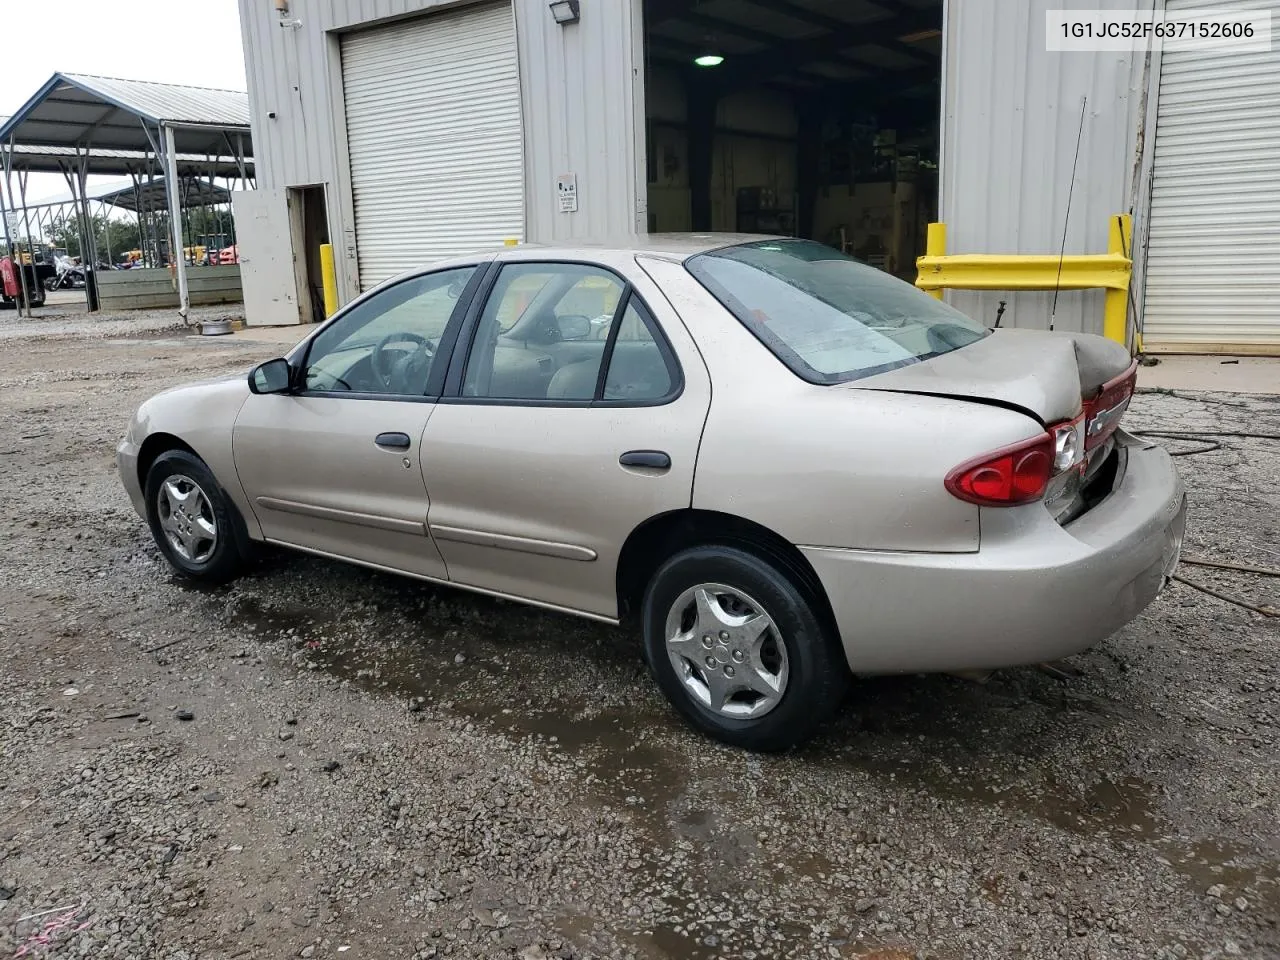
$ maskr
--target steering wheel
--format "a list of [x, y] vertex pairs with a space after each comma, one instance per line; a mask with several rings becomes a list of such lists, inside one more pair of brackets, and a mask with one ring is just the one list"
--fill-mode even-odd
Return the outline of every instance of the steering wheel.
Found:
[[[434, 346], [427, 338], [413, 332], [403, 331], [392, 333], [382, 338], [375, 346], [370, 356], [370, 365], [375, 376], [384, 389], [392, 390], [394, 381], [408, 382], [420, 375], [425, 375], [428, 364], [434, 356]], [[396, 359], [389, 357], [387, 349], [393, 343], [412, 343], [417, 345], [415, 349]]]

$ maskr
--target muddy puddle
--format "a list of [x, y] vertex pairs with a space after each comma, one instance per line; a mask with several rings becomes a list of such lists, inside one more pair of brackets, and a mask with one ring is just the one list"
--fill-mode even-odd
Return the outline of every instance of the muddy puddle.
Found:
[[[855, 774], [888, 790], [924, 791], [945, 801], [1002, 810], [1016, 819], [1030, 817], [1090, 840], [1142, 842], [1198, 895], [1216, 882], [1243, 891], [1261, 907], [1280, 914], [1280, 864], [1220, 839], [1186, 836], [1169, 821], [1160, 788], [1135, 776], [1105, 777], [1083, 785], [1005, 769], [1007, 744], [993, 744], [991, 762], [947, 763], [942, 729], [934, 752], [919, 729], [944, 720], [924, 718], [912, 729], [919, 741], [900, 760], [893, 744], [902, 732], [847, 722], [806, 750], [783, 757], [753, 757], [690, 735], [655, 690], [639, 657], [637, 640], [607, 627], [446, 590], [404, 590], [401, 581], [370, 575], [374, 598], [342, 606], [267, 606], [240, 591], [206, 593], [225, 620], [265, 643], [282, 647], [307, 667], [406, 703], [406, 708], [441, 711], [565, 755], [583, 771], [581, 781], [601, 804], [621, 812], [655, 850], [683, 845], [701, 866], [695, 878], [699, 896], [740, 895], [744, 876], [781, 886], [812, 882], [817, 892], [834, 882], [838, 868], [818, 849], [763, 850], [754, 833], [734, 824], [735, 811], [786, 804], [789, 790], [808, 790], [815, 768], [830, 772], [836, 791]], [[656, 860], [647, 859], [636, 869], [664, 891], [662, 922], [632, 935], [641, 956], [697, 959], [726, 956], [724, 944], [693, 919], [697, 912], [660, 875]], [[839, 937], [826, 942], [844, 956], [893, 957], [896, 947]], [[561, 932], [591, 929], [590, 918], [565, 916]], [[805, 807], [823, 808], [817, 791]]]

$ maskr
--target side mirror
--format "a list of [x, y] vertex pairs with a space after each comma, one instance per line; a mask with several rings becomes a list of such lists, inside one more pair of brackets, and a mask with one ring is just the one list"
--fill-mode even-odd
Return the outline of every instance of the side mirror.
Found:
[[259, 365], [250, 373], [248, 381], [251, 392], [255, 394], [279, 394], [287, 392], [291, 388], [292, 370], [287, 360], [283, 358], [276, 358]]
[[575, 315], [568, 315], [557, 318], [561, 340], [565, 341], [580, 340], [588, 338], [592, 331], [592, 323], [587, 317]]

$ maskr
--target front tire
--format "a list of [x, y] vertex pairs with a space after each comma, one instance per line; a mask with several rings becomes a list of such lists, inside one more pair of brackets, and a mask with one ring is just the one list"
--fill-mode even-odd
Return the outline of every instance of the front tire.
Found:
[[157, 457], [148, 470], [145, 488], [147, 518], [153, 536], [161, 552], [176, 572], [191, 579], [212, 583], [224, 583], [238, 576], [244, 569], [245, 561], [237, 542], [237, 510], [202, 460], [185, 450], [171, 450]]
[[777, 752], [805, 742], [839, 705], [850, 675], [847, 663], [816, 599], [773, 564], [747, 551], [723, 546], [706, 546], [681, 551], [666, 562], [652, 578], [643, 600], [642, 617], [646, 657], [656, 681], [677, 711], [696, 728], [722, 742], [752, 750]]

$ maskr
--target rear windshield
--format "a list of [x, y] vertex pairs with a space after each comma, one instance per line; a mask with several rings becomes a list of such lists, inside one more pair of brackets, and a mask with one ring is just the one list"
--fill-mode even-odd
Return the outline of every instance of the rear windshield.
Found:
[[958, 349], [983, 338], [989, 332], [977, 322], [901, 280], [815, 242], [800, 240], [769, 240], [723, 248], [693, 257], [685, 264], [694, 277], [800, 377], [815, 383], [841, 383], [904, 366]]

